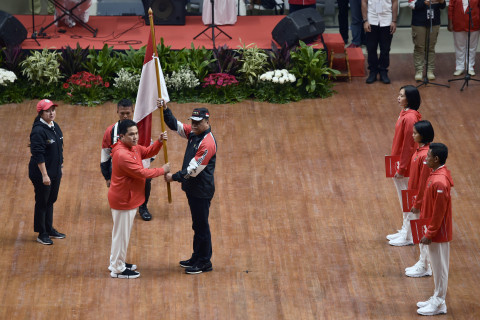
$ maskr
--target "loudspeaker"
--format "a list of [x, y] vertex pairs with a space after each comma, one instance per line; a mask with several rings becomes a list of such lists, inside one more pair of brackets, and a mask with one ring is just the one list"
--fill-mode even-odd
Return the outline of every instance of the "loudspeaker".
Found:
[[148, 26], [150, 23], [148, 13], [149, 8], [152, 7], [153, 15], [154, 25], [185, 25], [185, 18], [186, 12], [185, 7], [186, 5], [185, 0], [142, 0], [143, 5], [145, 10], [145, 14], [144, 18]]
[[325, 23], [319, 12], [313, 8], [306, 8], [293, 12], [281, 20], [275, 27], [272, 32], [273, 39], [280, 45], [282, 45], [286, 42], [289, 47], [298, 43], [298, 40], [307, 41], [321, 34], [325, 31]]
[[0, 10], [0, 47], [6, 47], [15, 46], [20, 44], [26, 39], [27, 35], [27, 31], [20, 21], [8, 13]]

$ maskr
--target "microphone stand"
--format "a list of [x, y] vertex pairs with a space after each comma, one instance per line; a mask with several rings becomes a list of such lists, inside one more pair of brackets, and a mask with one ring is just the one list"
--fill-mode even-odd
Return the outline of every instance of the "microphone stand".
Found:
[[440, 86], [448, 87], [449, 89], [449, 85], [440, 84], [436, 83], [430, 82], [427, 75], [428, 71], [428, 61], [430, 42], [430, 35], [433, 30], [433, 16], [432, 5], [431, 0], [429, 2], [429, 6], [427, 10], [427, 17], [430, 21], [430, 29], [427, 33], [426, 45], [425, 56], [425, 75], [421, 84], [418, 85], [417, 88], [423, 85], [427, 86], [429, 84]]
[[32, 13], [32, 24], [33, 28], [32, 33], [30, 37], [32, 39], [36, 42], [39, 47], [40, 45], [40, 44], [37, 39], [38, 34], [37, 33], [35, 27], [35, 22], [34, 17], [35, 13], [34, 6], [34, 0], [31, 0], [31, 4], [32, 8], [31, 7]]
[[[207, 28], [206, 28], [192, 39], [196, 40], [200, 35], [204, 34], [212, 40], [213, 44], [213, 48], [216, 48], [215, 43], [215, 37], [216, 37], [215, 33], [215, 29], [218, 29], [216, 30], [220, 31], [218, 35], [217, 36], [223, 33], [225, 35], [230, 39], [232, 39], [232, 37], [231, 37], [217, 26], [214, 22], [214, 0], [210, 0], [212, 9], [211, 8], [212, 13], [212, 17], [211, 24], [209, 24]], [[211, 27], [212, 34], [211, 38], [206, 34], [206, 31], [210, 29]]]
[[466, 67], [467, 71], [465, 76], [461, 78], [449, 79], [448, 82], [464, 80], [464, 82], [460, 90], [460, 91], [464, 91], [463, 90], [466, 85], [468, 88], [468, 81], [480, 81], [480, 80], [472, 78], [469, 72], [470, 66], [469, 67], [470, 46], [470, 41], [471, 27], [473, 23], [471, 14], [472, 10], [470, 6], [470, 1], [468, 1], [468, 5], [469, 25], [467, 40], [467, 51], [466, 49], [467, 54]]

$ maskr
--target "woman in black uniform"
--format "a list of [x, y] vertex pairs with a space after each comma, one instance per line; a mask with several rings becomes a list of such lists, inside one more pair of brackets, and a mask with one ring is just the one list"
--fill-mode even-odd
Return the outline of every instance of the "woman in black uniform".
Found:
[[63, 159], [63, 135], [59, 126], [54, 121], [56, 114], [56, 104], [46, 98], [37, 103], [37, 110], [38, 114], [34, 121], [30, 137], [30, 141], [31, 157], [29, 165], [29, 177], [34, 186], [35, 194], [34, 227], [34, 231], [39, 233], [37, 240], [40, 244], [50, 245], [54, 243], [49, 237], [60, 239], [65, 238], [65, 234], [59, 232], [53, 228], [53, 205], [57, 198], [62, 175]]

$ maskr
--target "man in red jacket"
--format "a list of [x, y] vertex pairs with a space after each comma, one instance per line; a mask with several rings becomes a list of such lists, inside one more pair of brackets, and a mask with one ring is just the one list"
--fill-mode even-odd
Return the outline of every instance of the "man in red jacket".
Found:
[[111, 209], [114, 224], [112, 232], [112, 243], [109, 269], [113, 278], [136, 278], [140, 276], [139, 272], [133, 271], [138, 267], [133, 264], [126, 263], [127, 250], [132, 226], [137, 209], [145, 200], [145, 180], [148, 178], [154, 178], [170, 172], [170, 166], [167, 162], [162, 168], [143, 168], [142, 159], [150, 158], [158, 153], [163, 145], [162, 141], [167, 139], [166, 132], [162, 133], [157, 141], [147, 148], [138, 144], [138, 131], [136, 123], [131, 120], [124, 120], [118, 125], [119, 140], [112, 149], [112, 173], [110, 187], [108, 193], [108, 198]]
[[445, 314], [447, 310], [445, 299], [448, 285], [449, 255], [450, 248], [449, 243], [452, 239], [452, 211], [450, 191], [453, 183], [450, 171], [446, 168], [445, 163], [448, 156], [448, 149], [443, 143], [432, 143], [427, 154], [426, 163], [432, 170], [426, 184], [422, 207], [421, 218], [432, 218], [425, 233], [420, 243], [428, 246], [435, 287], [434, 295], [426, 301], [416, 303], [418, 308], [417, 313], [423, 315], [430, 315]]

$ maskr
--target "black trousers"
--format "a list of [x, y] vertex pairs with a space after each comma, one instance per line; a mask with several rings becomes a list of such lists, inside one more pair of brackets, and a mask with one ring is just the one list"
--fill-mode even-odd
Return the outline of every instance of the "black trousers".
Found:
[[[393, 36], [390, 32], [390, 26], [383, 27], [371, 25], [371, 32], [366, 32], [366, 38], [369, 70], [372, 72], [384, 71], [388, 71], [389, 63], [389, 54], [393, 37]], [[378, 46], [380, 49], [380, 56], [378, 56], [377, 51]]]
[[349, 14], [348, 16], [349, 8], [349, 0], [337, 0], [338, 8], [338, 17], [339, 31], [345, 44], [349, 43], [348, 42], [349, 36]]
[[146, 207], [148, 203], [151, 191], [151, 183], [152, 179], [151, 178], [147, 178], [146, 180], [145, 187], [145, 202], [141, 205], [145, 207]]
[[192, 229], [194, 230], [193, 249], [193, 253], [191, 258], [199, 262], [209, 262], [212, 256], [212, 248], [211, 235], [208, 221], [211, 199], [196, 198], [188, 195], [187, 196], [192, 218]]
[[58, 195], [61, 178], [51, 179], [51, 185], [44, 185], [42, 180], [31, 180], [34, 186], [35, 198], [34, 221], [34, 232], [37, 232], [41, 235], [48, 235], [52, 231], [53, 227], [53, 205], [56, 201]]

